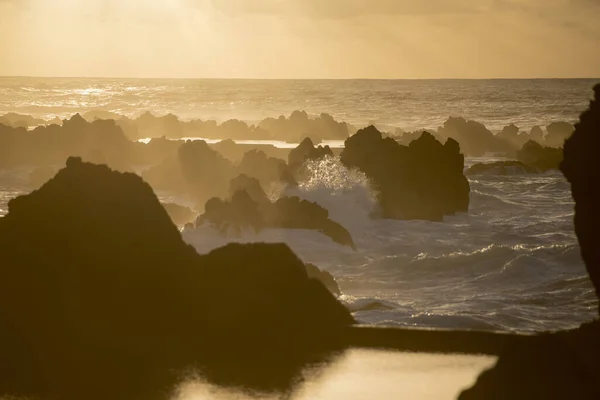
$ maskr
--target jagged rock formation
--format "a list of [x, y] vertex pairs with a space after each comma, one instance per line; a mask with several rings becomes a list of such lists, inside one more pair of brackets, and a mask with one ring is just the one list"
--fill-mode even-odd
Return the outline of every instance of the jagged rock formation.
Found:
[[600, 298], [600, 248], [598, 244], [600, 221], [600, 161], [595, 154], [600, 147], [600, 84], [594, 87], [595, 100], [591, 101], [589, 109], [581, 115], [580, 122], [575, 125], [575, 132], [566, 142], [564, 148], [564, 159], [559, 167], [571, 184], [573, 197], [576, 203], [575, 210], [575, 229], [581, 248], [581, 253], [591, 279], [594, 284], [599, 300]]
[[514, 145], [489, 131], [483, 124], [473, 121], [468, 121], [461, 117], [450, 117], [438, 131], [438, 135], [444, 138], [452, 138], [458, 142], [464, 154], [471, 156], [482, 156], [489, 152], [496, 153], [512, 154], [516, 149]]
[[468, 211], [469, 201], [469, 183], [463, 174], [464, 158], [456, 141], [450, 139], [443, 145], [427, 132], [408, 146], [401, 145], [391, 138], [382, 138], [381, 132], [372, 126], [361, 130], [347, 140], [341, 156], [342, 163], [349, 168], [358, 168], [369, 177], [378, 193], [381, 217], [399, 219], [419, 219], [439, 221], [446, 215]]
[[288, 165], [293, 169], [297, 169], [303, 165], [308, 160], [316, 160], [328, 156], [333, 156], [333, 153], [329, 146], [321, 146], [315, 147], [313, 141], [309, 137], [305, 137], [297, 147], [291, 150], [288, 156]]
[[281, 139], [292, 142], [298, 142], [308, 136], [315, 140], [320, 141], [325, 139], [338, 140], [345, 140], [349, 134], [349, 128], [347, 124], [343, 122], [337, 122], [328, 114], [323, 113], [318, 117], [311, 119], [305, 111], [300, 111], [296, 110], [287, 118], [281, 115], [278, 119], [272, 118], [268, 118], [260, 122], [259, 127], [265, 131], [270, 132], [274, 138]]
[[297, 184], [290, 169], [284, 160], [273, 157], [269, 157], [262, 151], [254, 149], [245, 153], [238, 167], [238, 172], [258, 179], [263, 187], [267, 188], [274, 183], [282, 183], [293, 186]]
[[134, 174], [113, 172], [107, 166], [84, 163], [79, 158], [69, 158], [66, 167], [37, 191], [10, 201], [8, 214], [0, 220], [0, 243], [2, 255], [0, 289], [0, 393], [70, 399], [91, 398], [148, 398], [134, 391], [146, 386], [153, 393], [160, 393], [171, 369], [210, 360], [236, 365], [236, 360], [298, 355], [334, 344], [338, 328], [354, 320], [321, 283], [309, 278], [304, 264], [284, 245], [230, 245], [201, 256], [185, 243], [149, 186]]
[[532, 173], [537, 173], [541, 171], [538, 168], [525, 164], [519, 161], [511, 161], [500, 161], [488, 163], [477, 163], [468, 168], [465, 172], [466, 175], [495, 174], [493, 175], [510, 175]]
[[546, 171], [552, 169], [558, 169], [563, 157], [563, 152], [562, 148], [545, 147], [537, 142], [531, 140], [526, 143], [523, 146], [517, 153], [517, 159], [523, 163], [536, 168], [542, 171]]
[[256, 233], [266, 228], [305, 229], [318, 231], [329, 237], [337, 243], [357, 249], [350, 233], [338, 223], [330, 219], [328, 211], [318, 204], [294, 197], [283, 197], [272, 203], [262, 189], [257, 179], [241, 175], [231, 181], [230, 189], [231, 197], [230, 201], [214, 198], [208, 200], [204, 208], [206, 212], [198, 218], [197, 227], [207, 222], [212, 224], [224, 235], [235, 234], [239, 235], [244, 228], [252, 228]]

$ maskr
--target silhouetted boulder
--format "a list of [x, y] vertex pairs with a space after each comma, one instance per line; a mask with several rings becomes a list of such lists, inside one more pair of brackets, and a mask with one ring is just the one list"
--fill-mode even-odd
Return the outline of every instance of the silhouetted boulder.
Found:
[[323, 140], [345, 140], [349, 135], [349, 127], [347, 123], [335, 121], [331, 115], [323, 113], [314, 118], [310, 118], [305, 111], [294, 110], [288, 119], [283, 115], [278, 118], [267, 118], [259, 123], [259, 127], [263, 130], [271, 133], [272, 137], [290, 142], [298, 142], [304, 138], [309, 137], [319, 142]]
[[493, 175], [510, 175], [534, 173], [541, 172], [538, 168], [525, 164], [519, 161], [500, 161], [488, 163], [477, 163], [468, 168], [465, 172], [466, 175], [495, 174]]
[[349, 168], [358, 168], [370, 178], [377, 192], [381, 216], [385, 218], [402, 219], [422, 219], [439, 221], [446, 215], [468, 211], [469, 201], [469, 184], [463, 173], [464, 165], [464, 158], [456, 141], [450, 139], [443, 145], [427, 132], [408, 146], [401, 145], [391, 138], [383, 138], [378, 130], [372, 126], [361, 130], [347, 140], [341, 156], [342, 163]]
[[163, 206], [167, 212], [169, 216], [175, 225], [180, 226], [184, 226], [189, 223], [193, 222], [196, 218], [196, 213], [190, 209], [190, 208], [173, 203], [163, 203]]
[[321, 270], [316, 266], [307, 262], [306, 267], [307, 273], [309, 277], [319, 280], [329, 291], [336, 295], [341, 295], [340, 289], [334, 277], [328, 272], [324, 270]]
[[213, 360], [234, 366], [237, 360], [300, 355], [336, 343], [339, 327], [355, 322], [348, 312], [321, 283], [308, 277], [304, 264], [284, 245], [230, 245], [200, 257], [184, 240], [149, 186], [134, 174], [113, 172], [107, 166], [84, 163], [79, 158], [69, 158], [66, 167], [38, 190], [10, 201], [8, 214], [0, 220], [0, 242], [3, 246], [0, 267], [0, 354], [0, 387], [4, 393], [71, 399], [90, 398], [115, 398], [115, 392], [123, 391], [121, 398], [146, 398], [135, 391], [146, 385], [160, 390], [172, 369]]
[[566, 139], [572, 134], [575, 128], [572, 124], [565, 122], [561, 121], [559, 122], [554, 122], [546, 127], [547, 134], [545, 137], [545, 144], [551, 147], [562, 148]]
[[541, 170], [546, 171], [552, 169], [558, 169], [563, 157], [563, 152], [562, 148], [545, 147], [537, 142], [530, 140], [517, 152], [517, 159], [523, 163]]

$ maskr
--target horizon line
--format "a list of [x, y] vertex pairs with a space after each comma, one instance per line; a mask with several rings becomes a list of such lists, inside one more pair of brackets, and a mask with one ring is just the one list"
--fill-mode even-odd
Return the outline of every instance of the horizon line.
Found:
[[565, 77], [487, 77], [489, 78], [475, 77], [471, 78], [465, 77], [460, 78], [456, 77], [418, 78], [362, 78], [358, 77], [354, 78], [271, 78], [227, 77], [138, 77], [116, 76], [63, 76], [9, 75], [0, 75], [0, 79], [5, 79], [9, 78], [16, 79], [104, 79], [135, 80], [133, 79], [143, 80], [227, 80], [250, 81], [320, 81], [416, 81], [423, 81], [427, 80], [432, 81], [470, 80], [474, 81], [489, 80], [587, 80], [600, 79], [600, 76], [596, 77], [585, 77], [581, 76]]

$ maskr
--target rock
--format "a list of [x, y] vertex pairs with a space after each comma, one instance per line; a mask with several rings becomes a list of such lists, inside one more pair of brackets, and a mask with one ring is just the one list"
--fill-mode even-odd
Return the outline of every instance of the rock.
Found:
[[544, 133], [541, 127], [537, 125], [531, 128], [529, 135], [529, 139], [541, 143], [543, 140]]
[[358, 168], [370, 178], [377, 192], [381, 216], [385, 218], [402, 219], [421, 219], [437, 221], [442, 220], [445, 215], [468, 211], [469, 201], [469, 184], [463, 173], [464, 165], [464, 158], [456, 141], [450, 139], [443, 145], [430, 134], [425, 132], [408, 146], [401, 145], [391, 138], [383, 138], [378, 130], [373, 126], [360, 130], [346, 141], [345, 148], [341, 154], [341, 161], [347, 168]]
[[444, 124], [444, 126], [438, 129], [438, 135], [444, 138], [452, 138], [458, 142], [465, 155], [480, 157], [488, 153], [492, 153], [513, 154], [516, 148], [508, 141], [499, 136], [495, 135], [482, 124], [474, 121], [468, 121], [461, 117], [450, 117]]
[[304, 111], [295, 110], [287, 119], [284, 115], [277, 118], [268, 118], [258, 123], [261, 129], [270, 133], [272, 137], [290, 142], [297, 142], [303, 138], [310, 137], [318, 141], [327, 140], [345, 140], [349, 135], [349, 127], [347, 123], [335, 121], [329, 114], [322, 114], [315, 118], [309, 118], [308, 114]]
[[173, 203], [162, 203], [163, 206], [167, 212], [169, 216], [175, 225], [182, 227], [189, 223], [193, 222], [196, 218], [196, 213], [190, 209], [190, 208]]
[[500, 161], [488, 163], [477, 163], [468, 168], [465, 172], [466, 175], [492, 174], [497, 175], [508, 175], [523, 174], [538, 173], [539, 171], [537, 168], [523, 163], [519, 161], [511, 161]]
[[204, 214], [200, 216], [197, 222], [197, 227], [207, 222], [214, 225], [223, 235], [239, 235], [247, 227], [252, 228], [256, 233], [266, 228], [301, 229], [315, 230], [329, 237], [335, 242], [356, 250], [356, 246], [350, 233], [342, 226], [329, 218], [328, 210], [319, 205], [296, 197], [283, 197], [272, 203], [267, 197], [256, 179], [242, 175], [231, 181], [232, 196], [230, 201], [213, 198], [206, 202]]
[[545, 144], [551, 147], [562, 148], [566, 139], [572, 134], [574, 130], [574, 126], [566, 122], [561, 121], [559, 122], [554, 122], [546, 127], [547, 134], [545, 138]]
[[517, 152], [517, 159], [523, 163], [536, 168], [542, 171], [546, 171], [552, 169], [558, 169], [563, 157], [563, 151], [561, 148], [545, 147], [537, 142], [530, 140]]
[[335, 242], [342, 245], [350, 247], [355, 250], [357, 249], [350, 233], [341, 224], [329, 219], [328, 210], [315, 203], [302, 199], [295, 197], [284, 197], [277, 200], [274, 204], [274, 207], [266, 216], [267, 225], [272, 226], [289, 229], [305, 229], [316, 230], [331, 238]]
[[297, 169], [303, 165], [308, 160], [317, 160], [327, 156], [333, 156], [333, 153], [329, 146], [319, 146], [315, 148], [313, 142], [310, 138], [306, 137], [298, 146], [290, 151], [288, 158], [288, 165], [293, 169]]
[[227, 365], [236, 365], [235, 359], [277, 358], [282, 354], [305, 354], [312, 350], [335, 345], [339, 328], [354, 321], [349, 313], [320, 282], [309, 278], [302, 262], [284, 245], [229, 245], [201, 257], [186, 243], [149, 186], [136, 174], [112, 172], [107, 166], [89, 164], [70, 157], [66, 167], [38, 190], [10, 201], [8, 214], [0, 220], [0, 243], [2, 247], [2, 262], [0, 266], [0, 354], [0, 387], [2, 392], [44, 398], [147, 398], [134, 391], [147, 386], [161, 389], [171, 370], [209, 360], [220, 360]]
[[292, 186], [296, 186], [297, 184], [290, 170], [284, 160], [273, 157], [269, 157], [262, 151], [254, 149], [245, 153], [238, 167], [238, 172], [258, 179], [264, 188], [269, 188], [271, 185], [281, 183]]
[[573, 134], [565, 143], [564, 152], [564, 159], [560, 165], [560, 169], [571, 184], [573, 197], [576, 203], [574, 224], [576, 233], [580, 244], [582, 257], [586, 264], [589, 275], [596, 289], [597, 296], [600, 300], [600, 248], [598, 244], [598, 230], [600, 226], [600, 213], [598, 207], [600, 203], [600, 161], [596, 154], [600, 146], [600, 85], [596, 85], [594, 89], [595, 99], [591, 101], [589, 109], [582, 114]]
[[307, 273], [309, 277], [319, 280], [329, 291], [336, 295], [342, 295], [339, 287], [333, 276], [328, 272], [324, 270], [320, 270], [318, 267], [313, 264], [307, 263], [306, 266]]
[[258, 179], [247, 176], [247, 175], [242, 174], [235, 178], [230, 181], [230, 186], [229, 193], [232, 198], [237, 192], [245, 191], [250, 197], [253, 201], [259, 204], [263, 204], [270, 203], [270, 201], [263, 189]]

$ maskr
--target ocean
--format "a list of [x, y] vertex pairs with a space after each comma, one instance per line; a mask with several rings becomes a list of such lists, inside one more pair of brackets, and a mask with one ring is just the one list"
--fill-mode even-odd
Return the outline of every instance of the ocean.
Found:
[[[537, 331], [572, 328], [597, 316], [597, 301], [582, 262], [572, 224], [573, 206], [568, 184], [558, 171], [543, 174], [483, 175], [469, 177], [471, 188], [470, 212], [446, 218], [443, 222], [374, 220], [368, 216], [374, 205], [374, 195], [364, 175], [346, 169], [332, 158], [310, 164], [311, 179], [287, 193], [317, 202], [328, 209], [331, 217], [350, 230], [358, 247], [357, 251], [342, 247], [316, 232], [274, 229], [255, 234], [248, 232], [236, 238], [223, 238], [209, 227], [183, 232], [184, 239], [204, 253], [231, 241], [286, 242], [304, 261], [313, 263], [334, 274], [343, 292], [342, 299], [360, 322], [385, 325], [484, 329], [507, 331]], [[383, 128], [436, 129], [450, 116], [460, 116], [480, 122], [495, 132], [512, 123], [527, 131], [532, 127], [559, 121], [575, 122], [589, 102], [596, 79], [518, 80], [177, 80], [29, 78], [0, 78], [0, 115], [11, 111], [46, 119], [68, 117], [77, 112], [102, 109], [134, 117], [148, 110], [157, 115], [172, 113], [183, 119], [214, 119], [220, 122], [232, 118], [252, 122], [301, 109], [311, 114], [325, 113], [359, 127], [373, 123]], [[4, 184], [0, 188], [0, 216], [7, 212], [7, 201], [24, 190], [11, 184], [7, 176], [24, 171], [2, 171]], [[496, 158], [467, 158], [466, 166]]]

